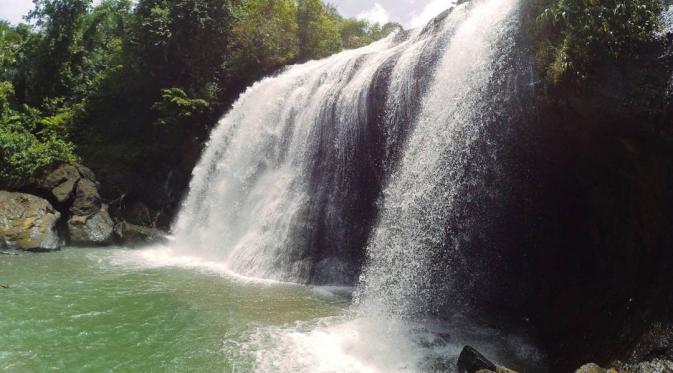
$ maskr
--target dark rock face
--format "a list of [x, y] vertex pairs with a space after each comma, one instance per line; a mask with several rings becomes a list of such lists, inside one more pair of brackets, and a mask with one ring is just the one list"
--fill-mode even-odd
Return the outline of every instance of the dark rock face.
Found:
[[445, 317], [460, 311], [510, 330], [535, 335], [547, 353], [552, 372], [568, 372], [591, 360], [605, 365], [615, 359], [637, 362], [655, 357], [671, 359], [670, 325], [673, 320], [673, 107], [668, 86], [673, 74], [673, 62], [664, 45], [654, 43], [641, 51], [639, 61], [603, 62], [596, 68], [594, 79], [581, 88], [571, 85], [550, 86], [535, 73], [530, 41], [521, 35], [517, 48], [488, 91], [496, 94], [484, 97], [489, 110], [482, 115], [490, 120], [467, 155], [466, 184], [445, 229], [446, 237], [441, 246], [427, 248], [433, 253], [431, 304], [432, 316]]
[[114, 223], [111, 218], [106, 209], [102, 209], [90, 215], [75, 215], [71, 216], [67, 223], [68, 227], [69, 236], [71, 243], [79, 245], [103, 245], [111, 243], [113, 238], [113, 233]]
[[123, 221], [115, 225], [114, 232], [117, 238], [126, 245], [134, 246], [139, 245], [145, 245], [155, 243], [164, 242], [166, 239], [166, 234], [160, 230], [132, 224]]
[[[110, 203], [110, 212], [114, 217], [140, 225], [155, 227], [165, 230], [169, 229], [180, 208], [182, 200], [188, 188], [191, 177], [191, 173], [198, 159], [201, 149], [200, 145], [195, 144], [196, 139], [185, 139], [185, 149], [180, 155], [170, 155], [167, 161], [168, 164], [139, 166], [135, 168], [101, 164], [92, 165], [101, 186], [99, 191], [102, 198]], [[144, 210], [142, 218], [139, 214], [139, 206]], [[147, 214], [151, 221], [147, 223]], [[176, 161], [175, 157], [183, 157]]]
[[0, 249], [13, 249], [33, 251], [46, 251], [58, 249], [60, 241], [56, 230], [56, 224], [62, 215], [53, 208], [49, 202], [38, 197], [26, 194], [0, 191]]
[[536, 185], [528, 184], [537, 199], [527, 212], [535, 218], [524, 262], [530, 269], [530, 277], [538, 280], [527, 303], [528, 309], [560, 363], [573, 360], [606, 362], [629, 355], [634, 343], [654, 321], [670, 319], [672, 305], [673, 241], [673, 144], [670, 134], [670, 119], [663, 110], [665, 94], [657, 76], [670, 76], [652, 53], [648, 59], [653, 64], [609, 69], [590, 95], [574, 95], [563, 89], [552, 93], [556, 97], [565, 97], [564, 104], [541, 105], [538, 118], [531, 122], [540, 127], [534, 130], [537, 156], [530, 159]]
[[67, 203], [74, 194], [75, 188], [81, 177], [79, 172], [76, 166], [68, 164], [62, 164], [37, 182], [39, 188], [51, 193], [58, 203], [63, 204]]
[[94, 214], [102, 208], [102, 202], [96, 184], [92, 181], [88, 179], [81, 179], [77, 184], [76, 192], [74, 201], [69, 210], [73, 215], [86, 216]]
[[64, 163], [55, 165], [40, 176], [22, 187], [24, 192], [47, 199], [63, 219], [57, 219], [56, 226], [65, 241], [78, 245], [101, 245], [110, 243], [112, 239], [113, 221], [108, 212], [107, 206], [103, 204], [95, 174], [87, 167], [77, 164]]
[[[616, 64], [607, 61], [597, 67], [595, 80], [582, 89], [574, 86], [548, 86], [521, 73], [526, 69], [514, 69], [513, 85], [504, 90], [508, 102], [495, 117], [494, 125], [484, 133], [480, 148], [470, 155], [481, 168], [467, 171], [477, 180], [464, 194], [463, 204], [447, 229], [447, 248], [437, 251], [438, 268], [457, 267], [458, 284], [445, 291], [446, 296], [437, 298], [438, 306], [448, 312], [456, 303], [506, 328], [532, 330], [548, 353], [552, 372], [569, 372], [588, 361], [606, 364], [615, 359], [638, 361], [655, 357], [670, 358], [672, 343], [668, 327], [673, 317], [673, 151], [672, 108], [666, 85], [673, 71], [670, 58], [660, 58], [664, 53], [658, 44], [641, 51], [641, 59], [636, 62]], [[443, 283], [442, 269], [433, 274], [437, 283]], [[460, 247], [459, 261], [450, 250], [454, 247]]]
[[656, 358], [664, 358], [673, 359], [673, 324], [669, 321], [667, 322], [656, 322], [649, 326], [645, 330], [636, 340], [630, 349], [631, 354], [628, 358], [628, 361], [633, 362], [647, 361]]
[[134, 202], [125, 204], [124, 208], [119, 210], [118, 216], [125, 221], [131, 224], [146, 227], [152, 227], [157, 225], [157, 213], [150, 208], [143, 202]]

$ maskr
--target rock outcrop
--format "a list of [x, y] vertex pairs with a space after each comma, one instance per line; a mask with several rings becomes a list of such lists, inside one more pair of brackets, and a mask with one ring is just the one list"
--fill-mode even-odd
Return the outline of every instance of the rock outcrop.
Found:
[[58, 249], [60, 241], [56, 229], [56, 225], [62, 215], [46, 200], [32, 195], [0, 191], [0, 249], [13, 249], [35, 251], [46, 251]]
[[54, 170], [46, 174], [42, 179], [38, 181], [38, 188], [48, 192], [61, 204], [66, 203], [72, 198], [76, 186], [81, 177], [79, 171], [74, 165], [68, 164], [62, 164]]
[[673, 361], [658, 359], [630, 364], [626, 364], [618, 362], [611, 364], [610, 368], [603, 368], [594, 363], [590, 363], [583, 366], [576, 370], [575, 373], [673, 373]]
[[88, 216], [96, 214], [102, 207], [102, 201], [95, 183], [88, 179], [81, 179], [77, 184], [74, 201], [69, 210], [74, 216]]
[[84, 246], [96, 246], [112, 243], [114, 236], [114, 222], [101, 198], [95, 174], [88, 168], [78, 164], [61, 163], [45, 171], [29, 183], [24, 183], [21, 189], [22, 194], [3, 192], [0, 208], [0, 240], [3, 242], [0, 247], [15, 248], [27, 250], [56, 250], [61, 242]]
[[517, 373], [505, 367], [496, 365], [471, 346], [465, 346], [462, 351], [458, 359], [457, 364], [458, 373]]
[[115, 235], [119, 241], [126, 245], [132, 246], [148, 244], [164, 241], [166, 236], [164, 232], [156, 229], [132, 224], [123, 221], [115, 225], [114, 230]]
[[76, 164], [61, 164], [52, 170], [45, 173], [36, 184], [37, 189], [50, 197], [54, 198], [56, 203], [67, 219], [66, 234], [69, 242], [78, 245], [101, 245], [112, 242], [114, 223], [108, 212], [107, 206], [103, 205], [95, 175], [89, 168]]
[[574, 372], [577, 373], [605, 373], [605, 372], [601, 367], [596, 364], [592, 363], [590, 363], [584, 365]]
[[98, 211], [90, 215], [72, 215], [68, 221], [68, 229], [70, 242], [77, 245], [102, 245], [111, 243], [114, 231], [113, 232], [114, 223], [109, 214], [107, 208], [103, 208]]

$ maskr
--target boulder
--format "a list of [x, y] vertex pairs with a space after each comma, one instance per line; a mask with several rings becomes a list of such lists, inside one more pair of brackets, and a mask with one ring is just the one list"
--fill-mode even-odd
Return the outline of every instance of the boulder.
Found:
[[60, 240], [55, 228], [61, 216], [48, 201], [38, 197], [26, 194], [0, 191], [0, 248], [34, 251], [46, 251], [58, 249]]
[[74, 164], [82, 178], [84, 178], [96, 183], [97, 181], [96, 177], [93, 171], [87, 167], [80, 164]]
[[166, 238], [166, 232], [155, 229], [136, 225], [123, 221], [114, 226], [115, 234], [120, 243], [127, 245], [138, 245], [155, 243], [164, 241]]
[[142, 202], [135, 202], [128, 207], [124, 213], [123, 219], [132, 224], [149, 227], [153, 225], [154, 221], [151, 210], [147, 205]]
[[620, 368], [619, 373], [673, 373], [673, 361], [666, 360], [660, 359], [655, 359], [653, 360], [624, 366]]
[[68, 229], [70, 240], [73, 244], [84, 245], [101, 245], [110, 243], [113, 237], [113, 232], [114, 224], [106, 208], [102, 208], [92, 215], [73, 215], [68, 221]]
[[575, 373], [603, 373], [606, 371], [596, 364], [592, 363], [584, 365], [578, 369]]
[[472, 347], [466, 346], [462, 351], [459, 357], [457, 364], [458, 369], [458, 373], [476, 373], [483, 370], [495, 372], [497, 370], [497, 366]]
[[669, 322], [664, 323], [660, 322], [652, 322], [638, 338], [633, 345], [629, 354], [628, 361], [632, 362], [645, 361], [655, 357], [662, 358], [673, 359], [673, 323]]
[[89, 216], [94, 214], [100, 210], [102, 206], [102, 201], [96, 185], [93, 181], [86, 179], [81, 179], [77, 184], [75, 199], [70, 209], [71, 213], [76, 216]]
[[38, 183], [38, 188], [50, 192], [59, 203], [67, 203], [75, 193], [75, 189], [81, 177], [80, 172], [76, 166], [69, 164], [62, 164], [52, 171], [48, 172]]

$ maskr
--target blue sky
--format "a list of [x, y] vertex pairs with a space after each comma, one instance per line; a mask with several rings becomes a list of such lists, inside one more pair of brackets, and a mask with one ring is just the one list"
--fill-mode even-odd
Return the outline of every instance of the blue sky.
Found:
[[[362, 18], [375, 22], [384, 23], [390, 21], [398, 22], [409, 28], [421, 26], [433, 17], [451, 5], [454, 0], [327, 0], [336, 6], [344, 16]], [[0, 0], [0, 19], [8, 20], [13, 23], [21, 22], [23, 17], [32, 7], [32, 0]]]

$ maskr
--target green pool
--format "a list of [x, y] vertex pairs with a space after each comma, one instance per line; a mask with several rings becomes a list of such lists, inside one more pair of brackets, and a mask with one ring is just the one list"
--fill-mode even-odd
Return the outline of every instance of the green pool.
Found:
[[72, 249], [47, 254], [24, 254], [17, 256], [0, 256], [0, 283], [10, 285], [10, 289], [0, 290], [0, 372], [245, 372], [260, 369], [260, 360], [270, 370], [284, 370], [274, 358], [285, 354], [277, 343], [285, 343], [303, 328], [312, 329], [316, 323], [343, 315], [351, 300], [334, 292], [295, 285], [248, 281], [200, 267], [177, 267], [169, 264], [149, 265], [142, 252], [119, 249]]

